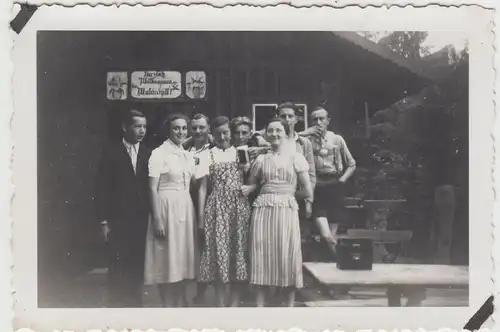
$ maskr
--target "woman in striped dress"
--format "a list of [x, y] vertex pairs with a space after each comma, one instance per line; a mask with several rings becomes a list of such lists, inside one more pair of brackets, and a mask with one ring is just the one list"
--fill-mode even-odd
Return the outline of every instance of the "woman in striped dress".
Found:
[[282, 288], [287, 297], [287, 306], [293, 306], [295, 301], [295, 290], [303, 286], [301, 242], [298, 209], [298, 204], [295, 198], [295, 193], [298, 181], [306, 190], [306, 216], [311, 217], [312, 192], [308, 174], [308, 164], [304, 156], [289, 147], [289, 143], [286, 138], [286, 130], [293, 128], [278, 118], [270, 120], [266, 127], [266, 136], [272, 148], [270, 153], [257, 157], [250, 172], [249, 186], [243, 189], [244, 193], [254, 191], [258, 184], [261, 189], [253, 205], [250, 236], [250, 283], [257, 287], [257, 306], [261, 307], [265, 305], [266, 294], [273, 287]]

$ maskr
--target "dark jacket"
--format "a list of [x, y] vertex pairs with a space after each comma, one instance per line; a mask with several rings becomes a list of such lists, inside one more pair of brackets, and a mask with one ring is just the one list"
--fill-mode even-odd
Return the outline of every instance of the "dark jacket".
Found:
[[147, 227], [150, 208], [149, 209], [148, 174], [148, 164], [151, 152], [147, 147], [142, 144], [140, 145], [137, 158], [136, 173], [134, 172], [131, 160], [123, 142], [108, 147], [104, 152], [101, 162], [98, 175], [97, 187], [98, 221], [106, 220], [110, 227], [114, 240], [119, 242], [133, 240], [137, 242], [143, 243]]

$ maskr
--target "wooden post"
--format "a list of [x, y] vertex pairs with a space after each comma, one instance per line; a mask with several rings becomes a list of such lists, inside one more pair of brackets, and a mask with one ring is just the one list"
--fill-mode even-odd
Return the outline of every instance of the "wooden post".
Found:
[[245, 115], [240, 112], [244, 111], [241, 107], [241, 102], [238, 97], [237, 92], [237, 87], [239, 75], [240, 71], [237, 65], [233, 59], [237, 57], [239, 58], [239, 38], [232, 37], [230, 41], [230, 57], [231, 59], [229, 63], [229, 75], [230, 107], [230, 119], [236, 116]]
[[[253, 98], [252, 93], [252, 82], [251, 69], [248, 65], [245, 70], [245, 111], [247, 106], [248, 107], [250, 108], [249, 112], [253, 112], [252, 111]], [[250, 113], [250, 118], [251, 116], [252, 113]]]
[[220, 68], [217, 68], [216, 75], [216, 88], [215, 86], [216, 92], [216, 109], [212, 117], [218, 116], [220, 113], [220, 109], [222, 104], [221, 101], [221, 82], [220, 84], [221, 76], [222, 72]]
[[265, 77], [266, 71], [266, 67], [260, 66], [259, 69], [260, 87], [259, 92], [259, 96], [260, 100], [264, 100], [265, 96], [265, 84], [266, 80]]
[[228, 71], [228, 83], [229, 101], [228, 99], [229, 105], [229, 110], [228, 110], [230, 114], [226, 114], [230, 119], [233, 118], [234, 106], [234, 94], [233, 75], [234, 77], [233, 68], [233, 63], [232, 59], [234, 58], [233, 49], [233, 40], [232, 35], [233, 34], [229, 33], [228, 51], [230, 59], [228, 63], [229, 70]]
[[401, 303], [402, 291], [401, 287], [397, 286], [391, 286], [387, 288], [388, 306], [391, 307], [401, 307]]
[[434, 220], [436, 233], [435, 238], [437, 242], [434, 260], [435, 264], [450, 264], [451, 258], [451, 248], [453, 231], [453, 227], [455, 216], [455, 193], [453, 185], [444, 185], [436, 187], [434, 200], [435, 214]]
[[242, 64], [244, 72], [244, 89], [245, 93], [243, 103], [243, 108], [246, 113], [250, 114], [251, 118], [252, 107], [251, 86], [251, 75], [250, 60], [250, 56], [251, 48], [249, 44], [249, 39], [248, 32], [242, 32], [243, 36], [242, 42], [243, 44], [243, 62]]
[[370, 139], [371, 136], [370, 123], [369, 109], [368, 102], [366, 102], [364, 103], [365, 109], [365, 130], [366, 138], [369, 139]]
[[273, 70], [274, 86], [274, 99], [277, 100], [281, 100], [280, 94], [279, 81], [279, 76], [276, 71], [277, 70]]

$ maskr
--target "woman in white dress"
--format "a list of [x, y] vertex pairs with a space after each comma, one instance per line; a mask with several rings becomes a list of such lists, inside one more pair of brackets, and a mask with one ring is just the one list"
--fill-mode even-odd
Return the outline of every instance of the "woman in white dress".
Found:
[[145, 273], [145, 285], [158, 285], [161, 300], [164, 306], [186, 306], [186, 289], [187, 281], [196, 279], [196, 235], [195, 212], [189, 189], [195, 173], [195, 162], [192, 154], [184, 150], [182, 143], [186, 138], [188, 130], [188, 119], [182, 115], [171, 115], [164, 125], [168, 133], [168, 139], [159, 147], [153, 151], [149, 163], [149, 181], [151, 208], [151, 213], [146, 244]]

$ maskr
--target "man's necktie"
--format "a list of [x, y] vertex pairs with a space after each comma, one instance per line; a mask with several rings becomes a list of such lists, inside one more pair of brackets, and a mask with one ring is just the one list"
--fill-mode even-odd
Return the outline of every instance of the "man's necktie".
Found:
[[135, 145], [130, 145], [129, 149], [129, 153], [131, 160], [134, 171], [134, 174], [136, 171], [136, 157], [137, 153]]

